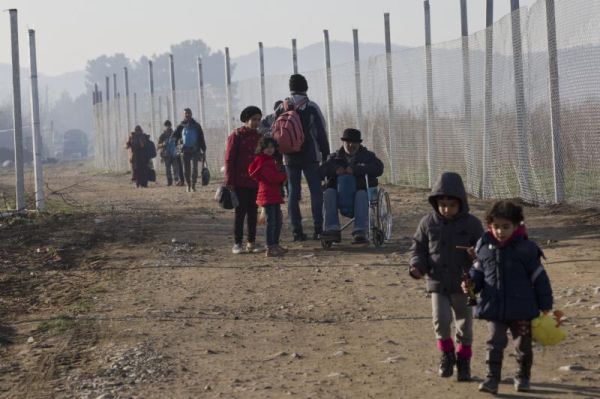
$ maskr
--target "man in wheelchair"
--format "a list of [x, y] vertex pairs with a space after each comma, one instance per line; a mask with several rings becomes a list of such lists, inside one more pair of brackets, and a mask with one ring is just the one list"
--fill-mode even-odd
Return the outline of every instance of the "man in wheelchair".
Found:
[[[323, 209], [324, 213], [324, 231], [321, 236], [327, 240], [337, 243], [341, 242], [341, 232], [338, 208], [344, 216], [354, 217], [353, 244], [367, 243], [367, 236], [369, 212], [369, 202], [367, 189], [378, 185], [378, 177], [383, 174], [384, 167], [382, 162], [377, 158], [375, 154], [362, 145], [361, 132], [356, 129], [349, 128], [344, 131], [342, 136], [343, 146], [336, 152], [331, 154], [320, 168], [321, 177], [326, 180]], [[355, 198], [351, 197], [353, 192]], [[368, 175], [368, 182], [365, 180]]]

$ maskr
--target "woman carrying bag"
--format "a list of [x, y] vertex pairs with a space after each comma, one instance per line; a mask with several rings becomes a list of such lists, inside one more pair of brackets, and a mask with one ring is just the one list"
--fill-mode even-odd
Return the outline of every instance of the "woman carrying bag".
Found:
[[[257, 146], [261, 136], [257, 129], [262, 119], [262, 112], [257, 106], [248, 106], [242, 112], [239, 119], [245, 124], [231, 133], [227, 140], [225, 159], [225, 185], [236, 194], [239, 204], [235, 209], [234, 234], [235, 243], [231, 253], [238, 254], [245, 252], [254, 253], [262, 251], [262, 247], [256, 243], [256, 232], [258, 208], [256, 203], [258, 187], [258, 182], [249, 176], [248, 168], [254, 159]], [[244, 220], [247, 220], [247, 245], [243, 248], [243, 230]]]

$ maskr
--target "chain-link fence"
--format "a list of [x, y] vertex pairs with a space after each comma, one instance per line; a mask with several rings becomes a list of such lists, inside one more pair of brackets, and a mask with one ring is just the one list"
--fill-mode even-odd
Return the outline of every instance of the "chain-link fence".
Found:
[[[461, 174], [471, 195], [490, 198], [520, 198], [535, 203], [569, 202], [582, 204], [595, 202], [600, 196], [600, 77], [600, 2], [589, 0], [540, 0], [528, 9], [524, 8], [506, 16], [485, 30], [457, 40], [393, 53], [388, 64], [386, 54], [352, 63], [332, 67], [332, 102], [328, 103], [327, 70], [302, 71], [309, 83], [309, 97], [320, 105], [325, 116], [331, 110], [329, 133], [333, 151], [345, 127], [360, 127], [367, 145], [385, 161], [387, 182], [426, 188], [442, 171], [455, 171]], [[127, 167], [126, 151], [122, 148], [127, 138], [122, 99], [96, 104], [96, 163], [101, 168], [122, 169]], [[207, 139], [209, 164], [216, 173], [223, 164], [223, 153], [228, 130], [225, 89], [207, 87], [205, 91], [203, 128]], [[274, 102], [288, 95], [288, 75], [265, 76], [265, 98], [261, 96], [261, 77], [232, 83], [232, 126], [239, 125], [238, 115], [244, 106], [266, 104], [265, 114], [270, 112]], [[150, 96], [137, 97], [137, 113], [134, 124], [139, 124], [156, 139], [167, 113], [169, 93], [154, 94], [154, 116]], [[176, 91], [177, 105], [199, 111], [199, 90]], [[426, 51], [431, 53], [431, 68], [427, 68]], [[387, 77], [387, 66], [391, 67], [391, 91]]]

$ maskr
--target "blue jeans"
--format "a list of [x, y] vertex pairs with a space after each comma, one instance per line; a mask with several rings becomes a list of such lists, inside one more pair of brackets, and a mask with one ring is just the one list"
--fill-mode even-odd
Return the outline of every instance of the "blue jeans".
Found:
[[268, 247], [271, 247], [279, 244], [279, 242], [282, 226], [282, 215], [281, 208], [280, 204], [265, 205], [264, 207], [266, 215], [266, 243]]
[[289, 192], [288, 207], [288, 213], [292, 229], [294, 235], [299, 235], [303, 233], [302, 222], [302, 217], [299, 204], [301, 196], [301, 175], [303, 172], [307, 181], [310, 193], [311, 201], [311, 208], [315, 233], [322, 233], [323, 215], [322, 210], [323, 194], [320, 187], [321, 181], [318, 169], [319, 165], [315, 163], [306, 165], [287, 165], [285, 166], [288, 177], [288, 188]]
[[[337, 190], [328, 187], [324, 194], [324, 201], [323, 205], [324, 211], [325, 222], [324, 231], [339, 231], [341, 227], [339, 219], [337, 201]], [[354, 225], [353, 234], [361, 233], [365, 234], [368, 227], [368, 198], [366, 190], [359, 190], [355, 193], [354, 206]]]
[[167, 157], [163, 158], [164, 163], [166, 172], [167, 183], [170, 185], [173, 183], [173, 175], [177, 179], [179, 172], [178, 166], [177, 157]]

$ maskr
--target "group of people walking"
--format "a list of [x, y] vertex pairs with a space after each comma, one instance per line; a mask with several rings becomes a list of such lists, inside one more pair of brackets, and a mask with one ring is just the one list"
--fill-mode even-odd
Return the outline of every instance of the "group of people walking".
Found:
[[[431, 293], [433, 326], [440, 355], [439, 375], [444, 378], [452, 376], [456, 367], [458, 381], [470, 381], [473, 335], [473, 296], [479, 294], [475, 316], [488, 322], [489, 334], [487, 342], [487, 377], [479, 386], [480, 392], [498, 393], [504, 350], [508, 343], [507, 331], [511, 333], [516, 348], [517, 372], [514, 381], [516, 391], [529, 391], [533, 360], [531, 320], [553, 309], [553, 296], [549, 278], [541, 263], [542, 251], [527, 235], [522, 208], [511, 201], [498, 201], [486, 213], [487, 232], [479, 219], [470, 213], [467, 195], [461, 175], [446, 171], [440, 176], [428, 198], [432, 210], [420, 221], [413, 239], [409, 272], [414, 279], [427, 278], [427, 291]], [[285, 187], [288, 193], [288, 215], [294, 241], [304, 241], [309, 238], [303, 227], [300, 207], [302, 174], [308, 185], [312, 215], [312, 239], [319, 240], [323, 237], [339, 243], [341, 236], [338, 208], [338, 180], [351, 176], [355, 178], [353, 243], [365, 243], [368, 232], [368, 188], [377, 186], [385, 166], [374, 153], [363, 147], [360, 130], [350, 128], [343, 131], [341, 148], [331, 154], [324, 118], [319, 106], [307, 97], [308, 83], [302, 75], [294, 74], [289, 79], [290, 97], [275, 104], [273, 113], [264, 117], [260, 108], [248, 105], [240, 114], [243, 125], [228, 135], [225, 153], [225, 187], [238, 198], [234, 221], [234, 254], [262, 252], [263, 248], [256, 240], [258, 209], [262, 206], [266, 221], [266, 257], [281, 256], [288, 251], [280, 245]], [[187, 185], [188, 191], [195, 191], [199, 161], [205, 159], [206, 146], [202, 129], [186, 108], [183, 120], [174, 131], [168, 120], [158, 146], [167, 171], [167, 184]], [[149, 138], [138, 125], [128, 140], [134, 177], [139, 187], [147, 186], [148, 174], [146, 170], [152, 152]], [[303, 132], [303, 144], [294, 151], [283, 151], [279, 128], [285, 118], [285, 128], [294, 129], [294, 125]], [[246, 223], [246, 241], [244, 246], [244, 225]]]

